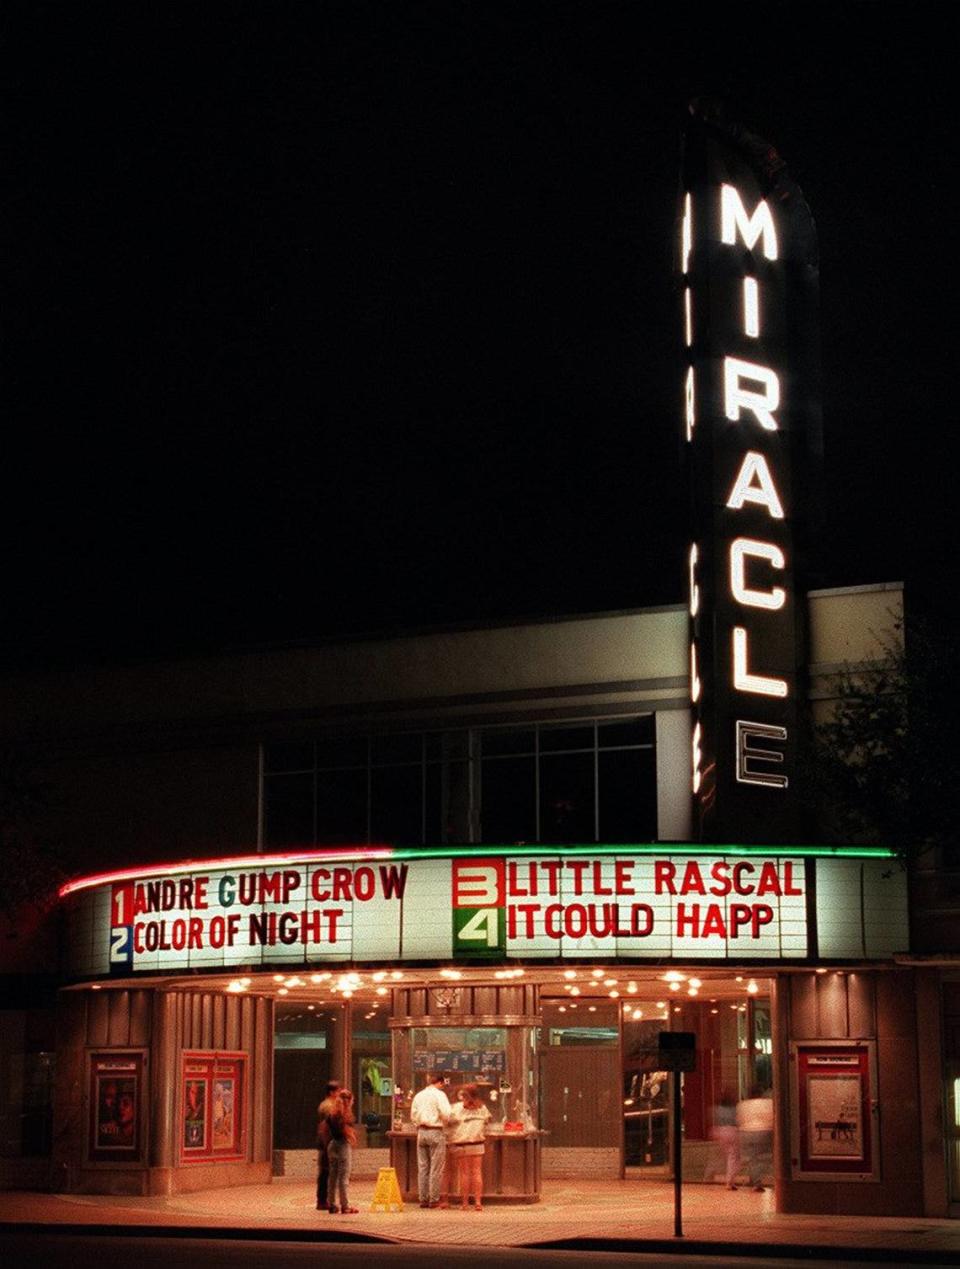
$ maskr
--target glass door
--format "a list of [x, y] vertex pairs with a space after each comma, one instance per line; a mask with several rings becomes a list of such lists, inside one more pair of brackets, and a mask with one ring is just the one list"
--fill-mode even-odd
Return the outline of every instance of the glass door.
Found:
[[671, 1076], [658, 1068], [659, 1032], [670, 1029], [668, 1007], [665, 1000], [638, 1000], [623, 1005], [623, 1120], [624, 1168], [639, 1169], [650, 1176], [667, 1175], [671, 1166]]

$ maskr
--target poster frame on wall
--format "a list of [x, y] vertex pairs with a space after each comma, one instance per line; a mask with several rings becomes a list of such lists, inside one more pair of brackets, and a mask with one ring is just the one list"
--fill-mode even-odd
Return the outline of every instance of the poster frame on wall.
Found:
[[876, 1047], [873, 1040], [855, 1039], [847, 1040], [798, 1040], [790, 1042], [791, 1177], [800, 1180], [879, 1182], [880, 1178], [880, 1141], [877, 1088]]
[[144, 1110], [146, 1051], [142, 1049], [119, 1049], [99, 1048], [88, 1053], [88, 1072], [87, 1161], [94, 1165], [141, 1166], [144, 1159]]
[[181, 1164], [244, 1160], [246, 1156], [246, 1139], [247, 1053], [234, 1051], [190, 1050], [181, 1054], [178, 1124], [179, 1156]]

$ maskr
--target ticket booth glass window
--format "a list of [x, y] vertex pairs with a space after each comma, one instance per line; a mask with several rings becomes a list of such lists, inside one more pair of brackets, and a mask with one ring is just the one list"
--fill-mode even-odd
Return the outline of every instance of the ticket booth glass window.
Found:
[[479, 1096], [490, 1111], [489, 1131], [528, 1131], [536, 1128], [539, 1097], [536, 1027], [522, 1025], [483, 1027], [431, 1026], [398, 1029], [394, 1032], [397, 1079], [396, 1117], [401, 1127], [410, 1127], [410, 1106], [414, 1095], [426, 1085], [432, 1073], [444, 1074], [448, 1098], [456, 1098], [459, 1088], [466, 1084], [476, 1084]]

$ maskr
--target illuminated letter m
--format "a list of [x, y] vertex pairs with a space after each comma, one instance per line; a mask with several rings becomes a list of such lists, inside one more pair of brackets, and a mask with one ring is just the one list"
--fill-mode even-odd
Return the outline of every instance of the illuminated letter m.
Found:
[[739, 234], [748, 250], [752, 250], [762, 236], [763, 255], [769, 260], [777, 260], [778, 248], [776, 232], [771, 211], [766, 201], [762, 199], [757, 205], [752, 216], [748, 217], [737, 188], [724, 184], [721, 189], [721, 236], [723, 244], [734, 245]]

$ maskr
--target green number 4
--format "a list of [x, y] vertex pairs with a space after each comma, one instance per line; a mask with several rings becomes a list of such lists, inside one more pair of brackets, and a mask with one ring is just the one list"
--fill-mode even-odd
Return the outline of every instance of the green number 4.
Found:
[[480, 954], [489, 951], [501, 950], [503, 941], [503, 910], [495, 907], [472, 909], [459, 909], [454, 911], [454, 942], [458, 950]]

